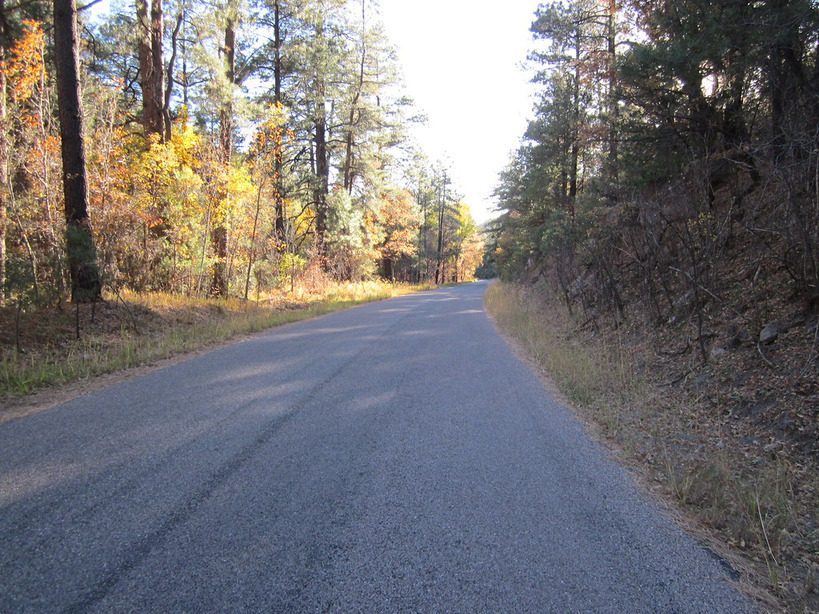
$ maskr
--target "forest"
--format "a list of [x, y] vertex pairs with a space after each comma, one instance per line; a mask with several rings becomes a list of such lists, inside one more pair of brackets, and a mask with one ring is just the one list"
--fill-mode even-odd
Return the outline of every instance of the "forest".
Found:
[[819, 298], [819, 12], [810, 0], [723, 2], [696, 0], [680, 2], [575, 0], [540, 5], [531, 27], [534, 43], [531, 55], [539, 91], [534, 117], [500, 180], [496, 194], [503, 212], [493, 227], [492, 262], [503, 279], [547, 279], [570, 309], [580, 309], [592, 327], [610, 316], [617, 323], [636, 313], [654, 331], [661, 325], [677, 325], [678, 336], [704, 365], [727, 346], [760, 340], [759, 361], [773, 367], [763, 348], [789, 330], [814, 324]]
[[61, 305], [64, 301], [87, 302], [120, 290], [169, 292], [191, 296], [254, 298], [292, 289], [303, 277], [345, 280], [377, 279], [440, 283], [471, 279], [483, 256], [482, 239], [468, 209], [448, 181], [445, 165], [430, 161], [407, 135], [407, 126], [421, 118], [401, 86], [396, 58], [379, 22], [377, 7], [366, 0], [139, 0], [135, 3], [89, 3], [0, 0], [0, 300], [7, 305]]
[[531, 28], [535, 45], [530, 58], [537, 69], [539, 95], [536, 110], [521, 145], [502, 176], [496, 195], [505, 211], [496, 227], [496, 263], [501, 276], [516, 277], [539, 268], [547, 269], [567, 301], [588, 307], [593, 304], [623, 313], [625, 277], [638, 281], [651, 315], [660, 321], [672, 316], [677, 291], [690, 291], [691, 310], [698, 313], [733, 283], [715, 268], [728, 252], [752, 244], [754, 265], [746, 272], [753, 285], [765, 278], [781, 276], [791, 297], [814, 305], [819, 298], [817, 179], [819, 175], [819, 11], [811, 0], [713, 2], [706, 0], [663, 1], [576, 0], [541, 4]]

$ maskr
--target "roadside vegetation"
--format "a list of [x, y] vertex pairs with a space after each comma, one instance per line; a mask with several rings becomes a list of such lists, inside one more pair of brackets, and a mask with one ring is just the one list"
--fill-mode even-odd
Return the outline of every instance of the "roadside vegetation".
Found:
[[819, 540], [816, 512], [819, 507], [819, 468], [814, 457], [782, 442], [773, 442], [765, 426], [741, 422], [726, 412], [714, 411], [713, 401], [720, 389], [719, 382], [708, 384], [696, 378], [674, 382], [674, 365], [656, 351], [656, 346], [639, 330], [630, 326], [589, 328], [581, 315], [573, 315], [546, 285], [495, 283], [488, 289], [485, 304], [499, 326], [544, 372], [580, 415], [649, 486], [682, 510], [689, 524], [740, 572], [743, 586], [767, 609], [806, 612], [817, 610], [817, 556]]
[[0, 394], [25, 393], [33, 388], [127, 366], [281, 322], [392, 294], [398, 287], [375, 280], [437, 285], [471, 279], [483, 256], [483, 239], [445, 164], [430, 161], [407, 134], [418, 113], [401, 87], [395, 55], [373, 4], [350, 0], [287, 2], [272, 0], [189, 1], [143, 0], [98, 11], [69, 0], [0, 3], [0, 300], [2, 368]]
[[257, 301], [234, 299], [193, 298], [164, 293], [142, 293], [128, 292], [108, 295], [97, 304], [65, 307], [43, 307], [18, 314], [15, 308], [0, 308], [0, 403], [45, 387], [61, 384], [150, 363], [184, 353], [208, 347], [241, 335], [347, 308], [361, 303], [389, 298], [432, 287], [428, 285], [391, 283], [379, 281], [337, 283], [325, 281], [307, 288], [301, 287], [292, 293], [273, 294]]

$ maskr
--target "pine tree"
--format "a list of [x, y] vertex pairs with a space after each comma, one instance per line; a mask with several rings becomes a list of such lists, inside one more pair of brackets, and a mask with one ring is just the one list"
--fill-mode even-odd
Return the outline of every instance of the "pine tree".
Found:
[[59, 100], [59, 110], [66, 225], [66, 243], [71, 279], [72, 300], [76, 302], [88, 302], [98, 300], [101, 290], [101, 282], [97, 266], [95, 245], [88, 213], [88, 201], [79, 68], [79, 36], [77, 26], [76, 0], [54, 0], [54, 34]]

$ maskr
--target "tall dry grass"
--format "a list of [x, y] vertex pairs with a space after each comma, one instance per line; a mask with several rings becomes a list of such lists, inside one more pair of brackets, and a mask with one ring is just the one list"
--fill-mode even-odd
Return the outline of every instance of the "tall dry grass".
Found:
[[486, 307], [501, 329], [542, 368], [582, 418], [615, 447], [621, 458], [649, 483], [659, 484], [662, 492], [724, 552], [733, 553], [753, 594], [760, 599], [763, 607], [797, 612], [808, 611], [817, 589], [817, 563], [819, 559], [819, 475], [774, 454], [750, 454], [716, 416], [711, 424], [702, 420], [707, 413], [693, 411], [696, 400], [683, 392], [663, 387], [639, 373], [637, 352], [626, 346], [615, 331], [593, 336], [584, 334], [563, 303], [543, 288], [496, 282], [491, 286], [486, 293]]

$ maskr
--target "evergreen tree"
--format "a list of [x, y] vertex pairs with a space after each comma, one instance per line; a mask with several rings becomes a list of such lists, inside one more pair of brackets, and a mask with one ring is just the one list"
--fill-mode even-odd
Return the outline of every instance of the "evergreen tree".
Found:
[[79, 66], [79, 38], [75, 0], [54, 0], [54, 29], [55, 53], [57, 60], [57, 79], [59, 98], [59, 110], [66, 226], [66, 247], [71, 278], [72, 300], [76, 302], [89, 302], [98, 299], [101, 289], [101, 282], [97, 266], [95, 245], [88, 213], [88, 201]]

